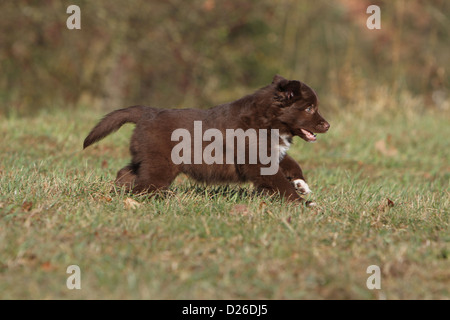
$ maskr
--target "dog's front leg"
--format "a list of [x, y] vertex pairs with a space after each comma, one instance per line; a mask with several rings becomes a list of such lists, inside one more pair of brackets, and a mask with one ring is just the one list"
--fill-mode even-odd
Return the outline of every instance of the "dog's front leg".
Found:
[[247, 176], [250, 181], [254, 183], [258, 190], [270, 195], [278, 193], [279, 194], [286, 199], [290, 201], [304, 201], [304, 199], [299, 196], [294, 187], [287, 179], [280, 169], [276, 174], [272, 175], [261, 175], [259, 171], [261, 168], [252, 168], [258, 170], [251, 170], [247, 171]]
[[294, 186], [297, 191], [304, 195], [306, 195], [312, 192], [307, 184], [300, 166], [293, 158], [288, 155], [286, 155], [280, 163], [280, 167], [287, 180]]

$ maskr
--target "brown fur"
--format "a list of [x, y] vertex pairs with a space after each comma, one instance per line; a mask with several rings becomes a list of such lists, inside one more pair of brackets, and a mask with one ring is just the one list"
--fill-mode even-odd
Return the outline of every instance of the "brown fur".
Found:
[[[253, 164], [174, 164], [171, 159], [171, 151], [178, 141], [171, 141], [171, 133], [178, 128], [185, 128], [193, 135], [193, 121], [202, 121], [203, 132], [209, 128], [219, 129], [225, 138], [225, 129], [232, 129], [278, 129], [280, 134], [288, 137], [291, 142], [294, 135], [309, 140], [301, 129], [322, 134], [328, 130], [329, 125], [318, 112], [318, 100], [314, 91], [303, 82], [287, 80], [280, 76], [275, 76], [271, 84], [234, 102], [223, 104], [207, 110], [193, 109], [159, 109], [142, 106], [135, 106], [114, 111], [104, 117], [92, 130], [83, 142], [85, 148], [120, 128], [125, 123], [129, 122], [137, 124], [131, 139], [130, 149], [132, 160], [130, 164], [120, 170], [117, 175], [116, 184], [127, 188], [136, 193], [149, 192], [168, 188], [178, 174], [183, 173], [199, 181], [210, 183], [227, 183], [252, 181], [258, 189], [271, 193], [278, 193], [290, 200], [302, 200], [290, 181], [297, 179], [305, 179], [298, 163], [286, 154], [280, 163], [280, 168], [275, 175], [260, 175], [261, 163]], [[204, 142], [203, 149], [208, 144]]]

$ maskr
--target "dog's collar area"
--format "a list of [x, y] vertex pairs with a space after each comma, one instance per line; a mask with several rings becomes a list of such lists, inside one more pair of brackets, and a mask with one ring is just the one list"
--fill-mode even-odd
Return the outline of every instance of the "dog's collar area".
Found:
[[291, 145], [293, 141], [293, 136], [289, 134], [284, 134], [280, 136], [281, 139], [285, 145]]

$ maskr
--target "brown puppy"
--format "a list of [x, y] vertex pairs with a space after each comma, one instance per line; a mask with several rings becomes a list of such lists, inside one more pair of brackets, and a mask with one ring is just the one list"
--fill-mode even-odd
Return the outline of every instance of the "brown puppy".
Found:
[[[318, 99], [316, 93], [304, 83], [295, 80], [291, 81], [277, 75], [269, 85], [234, 102], [223, 104], [207, 110], [191, 109], [159, 109], [142, 106], [135, 106], [114, 111], [105, 116], [92, 130], [83, 142], [85, 148], [115, 131], [128, 122], [137, 124], [131, 139], [130, 150], [133, 159], [130, 164], [120, 170], [117, 175], [116, 184], [127, 188], [136, 193], [149, 192], [168, 188], [178, 174], [184, 173], [198, 181], [210, 183], [225, 183], [250, 181], [260, 190], [271, 194], [278, 193], [292, 201], [304, 200], [297, 194], [297, 190], [304, 194], [310, 192], [300, 167], [296, 161], [286, 154], [294, 135], [312, 143], [316, 138], [315, 133], [325, 133], [331, 125], [318, 112]], [[241, 162], [238, 158], [244, 153], [250, 160], [251, 149], [257, 147], [270, 155], [276, 166], [260, 159]], [[182, 139], [191, 146], [190, 137], [194, 135], [194, 140], [192, 150], [180, 148], [180, 140], [183, 134], [189, 134]], [[202, 159], [214, 143], [214, 161]], [[224, 144], [220, 137], [229, 137], [230, 130], [236, 134]], [[272, 168], [277, 169], [265, 175], [262, 170]], [[257, 139], [252, 141], [249, 134], [255, 132]], [[243, 138], [238, 133], [246, 133]], [[236, 137], [239, 143], [234, 144]]]

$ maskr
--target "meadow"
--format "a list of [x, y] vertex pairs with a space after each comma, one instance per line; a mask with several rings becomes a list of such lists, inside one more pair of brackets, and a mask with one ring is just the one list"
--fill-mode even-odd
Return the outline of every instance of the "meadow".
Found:
[[[117, 170], [129, 161], [128, 142], [133, 126], [128, 125], [99, 143], [83, 151], [82, 140], [104, 112], [85, 108], [41, 110], [33, 117], [6, 116], [0, 119], [0, 299], [369, 299], [450, 299], [450, 230], [449, 226], [450, 130], [448, 113], [416, 107], [421, 102], [399, 97], [393, 103], [387, 94], [376, 100], [365, 100], [341, 110], [328, 111], [323, 107], [323, 114], [332, 128], [311, 145], [296, 137], [289, 153], [301, 164], [313, 193], [308, 197], [319, 204], [312, 209], [255, 194], [251, 185], [208, 186], [197, 184], [183, 176], [178, 177], [168, 193], [152, 198], [130, 195], [112, 187]], [[66, 286], [68, 265], [79, 265], [81, 272], [81, 290], [69, 290]], [[381, 272], [381, 289], [369, 290], [366, 284], [369, 275], [366, 271], [370, 265], [379, 265]]]

